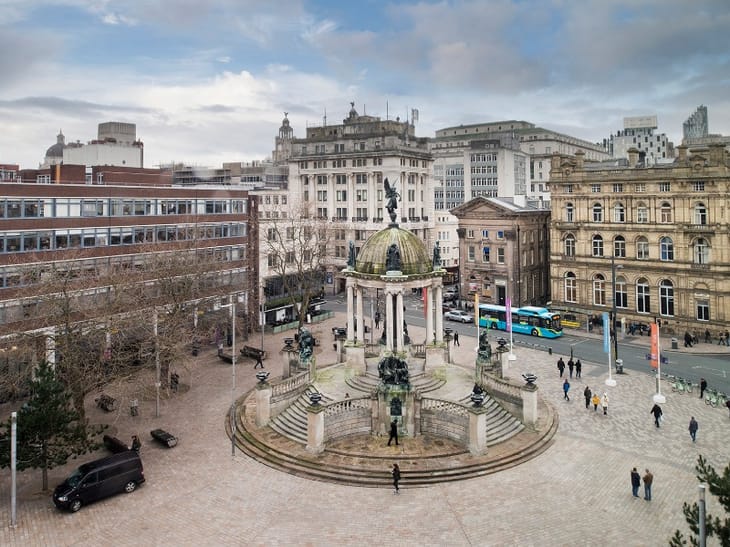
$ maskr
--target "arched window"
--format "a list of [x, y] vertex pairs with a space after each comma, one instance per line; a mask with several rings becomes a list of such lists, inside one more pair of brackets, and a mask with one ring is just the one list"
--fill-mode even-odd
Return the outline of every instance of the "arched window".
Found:
[[636, 311], [640, 313], [651, 313], [650, 300], [650, 288], [648, 282], [645, 278], [640, 278], [636, 283]]
[[707, 208], [703, 203], [697, 203], [694, 208], [694, 223], [698, 225], [706, 225], [708, 221]]
[[673, 285], [671, 281], [665, 279], [661, 281], [659, 289], [660, 293], [660, 314], [663, 316], [674, 316], [674, 294]]
[[598, 257], [603, 256], [603, 238], [599, 235], [595, 235], [592, 239], [592, 255]]
[[660, 207], [660, 223], [672, 223], [672, 209], [671, 204], [667, 202], [663, 202]]
[[565, 209], [566, 217], [566, 222], [567, 222], [571, 223], [575, 221], [574, 217], [575, 209], [573, 203], [566, 203]]
[[614, 257], [626, 258], [626, 244], [624, 236], [616, 236], [614, 240]]
[[575, 303], [577, 302], [577, 280], [575, 274], [572, 272], [567, 272], [564, 279], [565, 301]]
[[706, 239], [702, 238], [698, 238], [694, 244], [694, 250], [693, 255], [695, 264], [709, 264], [709, 245]]
[[637, 215], [636, 219], [637, 223], [649, 223], [649, 210], [645, 203], [641, 202], [637, 206]]
[[660, 260], [665, 261], [674, 261], [673, 240], [669, 237], [662, 237], [660, 240]]
[[639, 236], [636, 240], [636, 258], [639, 260], [649, 260], [649, 244], [647, 238], [643, 236]]
[[622, 276], [616, 277], [616, 279], [614, 295], [616, 307], [619, 308], [628, 308], [628, 301], [627, 284], [626, 279]]
[[601, 204], [599, 203], [594, 203], [592, 210], [593, 216], [593, 222], [602, 222], [603, 220], [603, 209]]
[[614, 222], [621, 223], [625, 222], [625, 206], [621, 203], [616, 203], [613, 208], [614, 212]]
[[576, 240], [574, 234], [567, 234], [564, 240], [564, 254], [568, 257], [575, 257], [576, 245]]
[[605, 282], [604, 276], [600, 274], [596, 274], [593, 279], [593, 305], [601, 305], [606, 305]]

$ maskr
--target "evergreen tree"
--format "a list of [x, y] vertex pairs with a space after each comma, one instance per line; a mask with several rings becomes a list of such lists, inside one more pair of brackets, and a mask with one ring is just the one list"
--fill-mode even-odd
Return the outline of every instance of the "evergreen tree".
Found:
[[[730, 514], [730, 463], [725, 467], [721, 477], [714, 469], [700, 454], [696, 467], [697, 477], [700, 482], [706, 484], [710, 494], [717, 497], [720, 504], [724, 509], [726, 514]], [[722, 547], [730, 547], [730, 517], [714, 517], [706, 512], [705, 517], [706, 538], [716, 537]], [[699, 506], [697, 502], [690, 505], [686, 501], [683, 505], [684, 515], [692, 534], [688, 538], [691, 545], [698, 546], [699, 522]], [[670, 541], [671, 547], [679, 547], [688, 544], [680, 530], [676, 530]]]
[[[71, 396], [57, 379], [53, 369], [44, 361], [35, 369], [35, 377], [31, 383], [31, 394], [28, 402], [24, 404], [18, 413], [17, 422], [17, 469], [21, 471], [29, 468], [42, 470], [43, 491], [48, 490], [48, 470], [66, 463], [68, 459], [96, 449], [100, 446], [95, 437], [102, 431], [89, 431], [86, 424], [71, 403]], [[0, 428], [0, 467], [8, 467], [10, 463], [10, 420]]]

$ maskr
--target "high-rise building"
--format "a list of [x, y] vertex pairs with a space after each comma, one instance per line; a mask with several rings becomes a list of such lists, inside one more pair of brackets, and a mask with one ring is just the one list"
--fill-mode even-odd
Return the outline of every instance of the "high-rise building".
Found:
[[[666, 134], [655, 134], [655, 130], [658, 128], [656, 116], [638, 116], [624, 118], [623, 129], [612, 135], [605, 141], [606, 147], [611, 157], [628, 159], [629, 150], [633, 148], [637, 149], [639, 153], [639, 162], [651, 165], [673, 158], [674, 154], [673, 143], [668, 140]], [[594, 158], [584, 157], [589, 161]]]
[[701, 139], [708, 136], [709, 132], [708, 112], [706, 106], [700, 105], [688, 118], [683, 124], [683, 143], [688, 144], [695, 139]]

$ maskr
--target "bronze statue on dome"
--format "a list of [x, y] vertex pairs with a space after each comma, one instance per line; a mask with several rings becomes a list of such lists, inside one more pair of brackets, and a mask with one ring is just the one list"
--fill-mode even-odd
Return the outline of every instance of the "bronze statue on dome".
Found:
[[391, 186], [387, 178], [385, 178], [383, 182], [384, 184], [385, 194], [388, 201], [387, 202], [385, 207], [387, 210], [391, 219], [391, 223], [395, 223], [397, 214], [396, 211], [398, 207], [398, 199], [400, 196], [398, 192], [396, 191], [395, 186]]

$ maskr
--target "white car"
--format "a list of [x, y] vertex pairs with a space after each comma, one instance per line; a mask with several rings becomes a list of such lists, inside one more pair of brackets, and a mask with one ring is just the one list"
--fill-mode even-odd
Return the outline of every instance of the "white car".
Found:
[[449, 310], [444, 315], [444, 319], [454, 321], [465, 323], [470, 323], [474, 322], [474, 317], [469, 313], [464, 311], [458, 310]]

